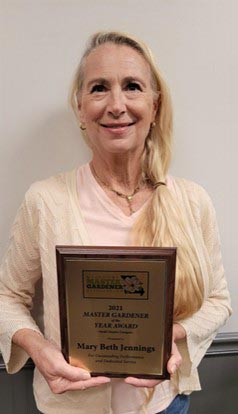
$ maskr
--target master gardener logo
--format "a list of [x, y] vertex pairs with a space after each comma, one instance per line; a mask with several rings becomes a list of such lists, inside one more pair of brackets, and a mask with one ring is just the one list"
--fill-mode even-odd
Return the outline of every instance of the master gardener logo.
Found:
[[139, 277], [135, 275], [121, 275], [122, 282], [122, 286], [124, 290], [125, 294], [138, 294], [141, 296], [143, 296], [145, 292], [144, 288], [143, 287], [143, 283]]
[[83, 273], [83, 290], [85, 298], [108, 298], [131, 299], [137, 299], [144, 300], [148, 299], [148, 272], [138, 271], [132, 272], [93, 270], [84, 270]]

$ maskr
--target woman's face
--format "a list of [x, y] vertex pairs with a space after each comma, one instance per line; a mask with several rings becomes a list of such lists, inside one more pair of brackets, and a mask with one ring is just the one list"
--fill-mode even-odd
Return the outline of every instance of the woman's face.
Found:
[[94, 153], [98, 152], [102, 155], [106, 153], [115, 153], [136, 152], [140, 155], [144, 148], [145, 140], [148, 134], [151, 124], [154, 120], [157, 108], [157, 102], [151, 86], [151, 76], [149, 64], [146, 61], [137, 51], [127, 46], [109, 43], [100, 46], [88, 55], [86, 60], [84, 70], [84, 80], [80, 96], [79, 105], [80, 121], [86, 129], [87, 136]]

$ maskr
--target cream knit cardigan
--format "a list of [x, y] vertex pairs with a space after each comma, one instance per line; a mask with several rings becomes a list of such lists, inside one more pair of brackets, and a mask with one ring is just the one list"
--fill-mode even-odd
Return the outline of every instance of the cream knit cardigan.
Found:
[[[0, 347], [8, 372], [14, 373], [23, 367], [28, 357], [24, 350], [12, 343], [12, 336], [18, 329], [29, 328], [39, 332], [39, 328], [31, 317], [30, 310], [37, 280], [42, 276], [43, 284], [43, 302], [44, 336], [60, 346], [60, 336], [55, 245], [91, 245], [78, 202], [80, 195], [77, 190], [76, 170], [33, 184], [29, 189], [19, 210], [13, 226], [9, 246], [2, 264], [0, 274]], [[185, 210], [190, 230], [190, 235], [196, 248], [203, 274], [205, 289], [205, 297], [203, 305], [197, 313], [181, 322], [187, 333], [187, 338], [178, 345], [183, 358], [182, 366], [172, 378], [180, 392], [189, 393], [200, 388], [197, 367], [211, 343], [219, 327], [223, 325], [231, 312], [230, 301], [222, 264], [219, 238], [214, 209], [206, 192], [197, 184], [181, 179], [172, 179], [172, 187], [181, 205]], [[111, 414], [111, 385], [108, 384], [82, 392], [69, 392], [59, 395], [54, 395], [37, 369], [34, 378], [34, 389], [37, 405], [40, 411], [49, 414]]]

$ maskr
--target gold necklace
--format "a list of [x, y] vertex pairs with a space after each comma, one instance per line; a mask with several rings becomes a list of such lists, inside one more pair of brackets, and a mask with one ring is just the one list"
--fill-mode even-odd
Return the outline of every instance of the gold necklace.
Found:
[[[132, 207], [132, 202], [133, 198], [136, 194], [142, 187], [142, 184], [138, 185], [133, 191], [131, 194], [124, 194], [112, 188], [109, 184], [105, 182], [100, 178], [96, 172], [92, 162], [90, 164], [94, 175], [101, 184], [103, 185], [118, 196], [122, 198], [126, 199], [130, 211], [130, 215], [131, 215], [135, 212]], [[144, 185], [144, 182], [143, 183]]]

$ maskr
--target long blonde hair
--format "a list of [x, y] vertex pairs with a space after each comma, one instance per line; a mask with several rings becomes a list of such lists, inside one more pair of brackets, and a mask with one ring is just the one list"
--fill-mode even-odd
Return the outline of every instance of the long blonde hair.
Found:
[[[141, 246], [157, 246], [166, 247], [177, 246], [176, 282], [175, 291], [174, 319], [178, 321], [196, 312], [202, 305], [204, 294], [204, 288], [201, 270], [195, 248], [189, 234], [189, 230], [184, 212], [175, 196], [169, 188], [163, 185], [156, 188], [151, 199], [132, 229], [133, 244]], [[92, 36], [80, 62], [73, 81], [70, 98], [73, 109], [78, 119], [79, 116], [78, 105], [80, 92], [83, 84], [84, 76], [84, 66], [87, 56], [96, 48], [106, 43], [111, 43], [130, 47], [143, 56], [150, 66], [151, 74], [151, 86], [158, 100], [158, 108], [155, 119], [155, 126], [150, 128], [150, 131], [146, 139], [144, 151], [142, 157], [142, 171], [150, 182], [154, 184], [160, 181], [165, 182], [171, 159], [172, 129], [172, 106], [169, 91], [156, 65], [149, 49], [142, 42], [127, 34], [119, 32], [98, 32]]]

